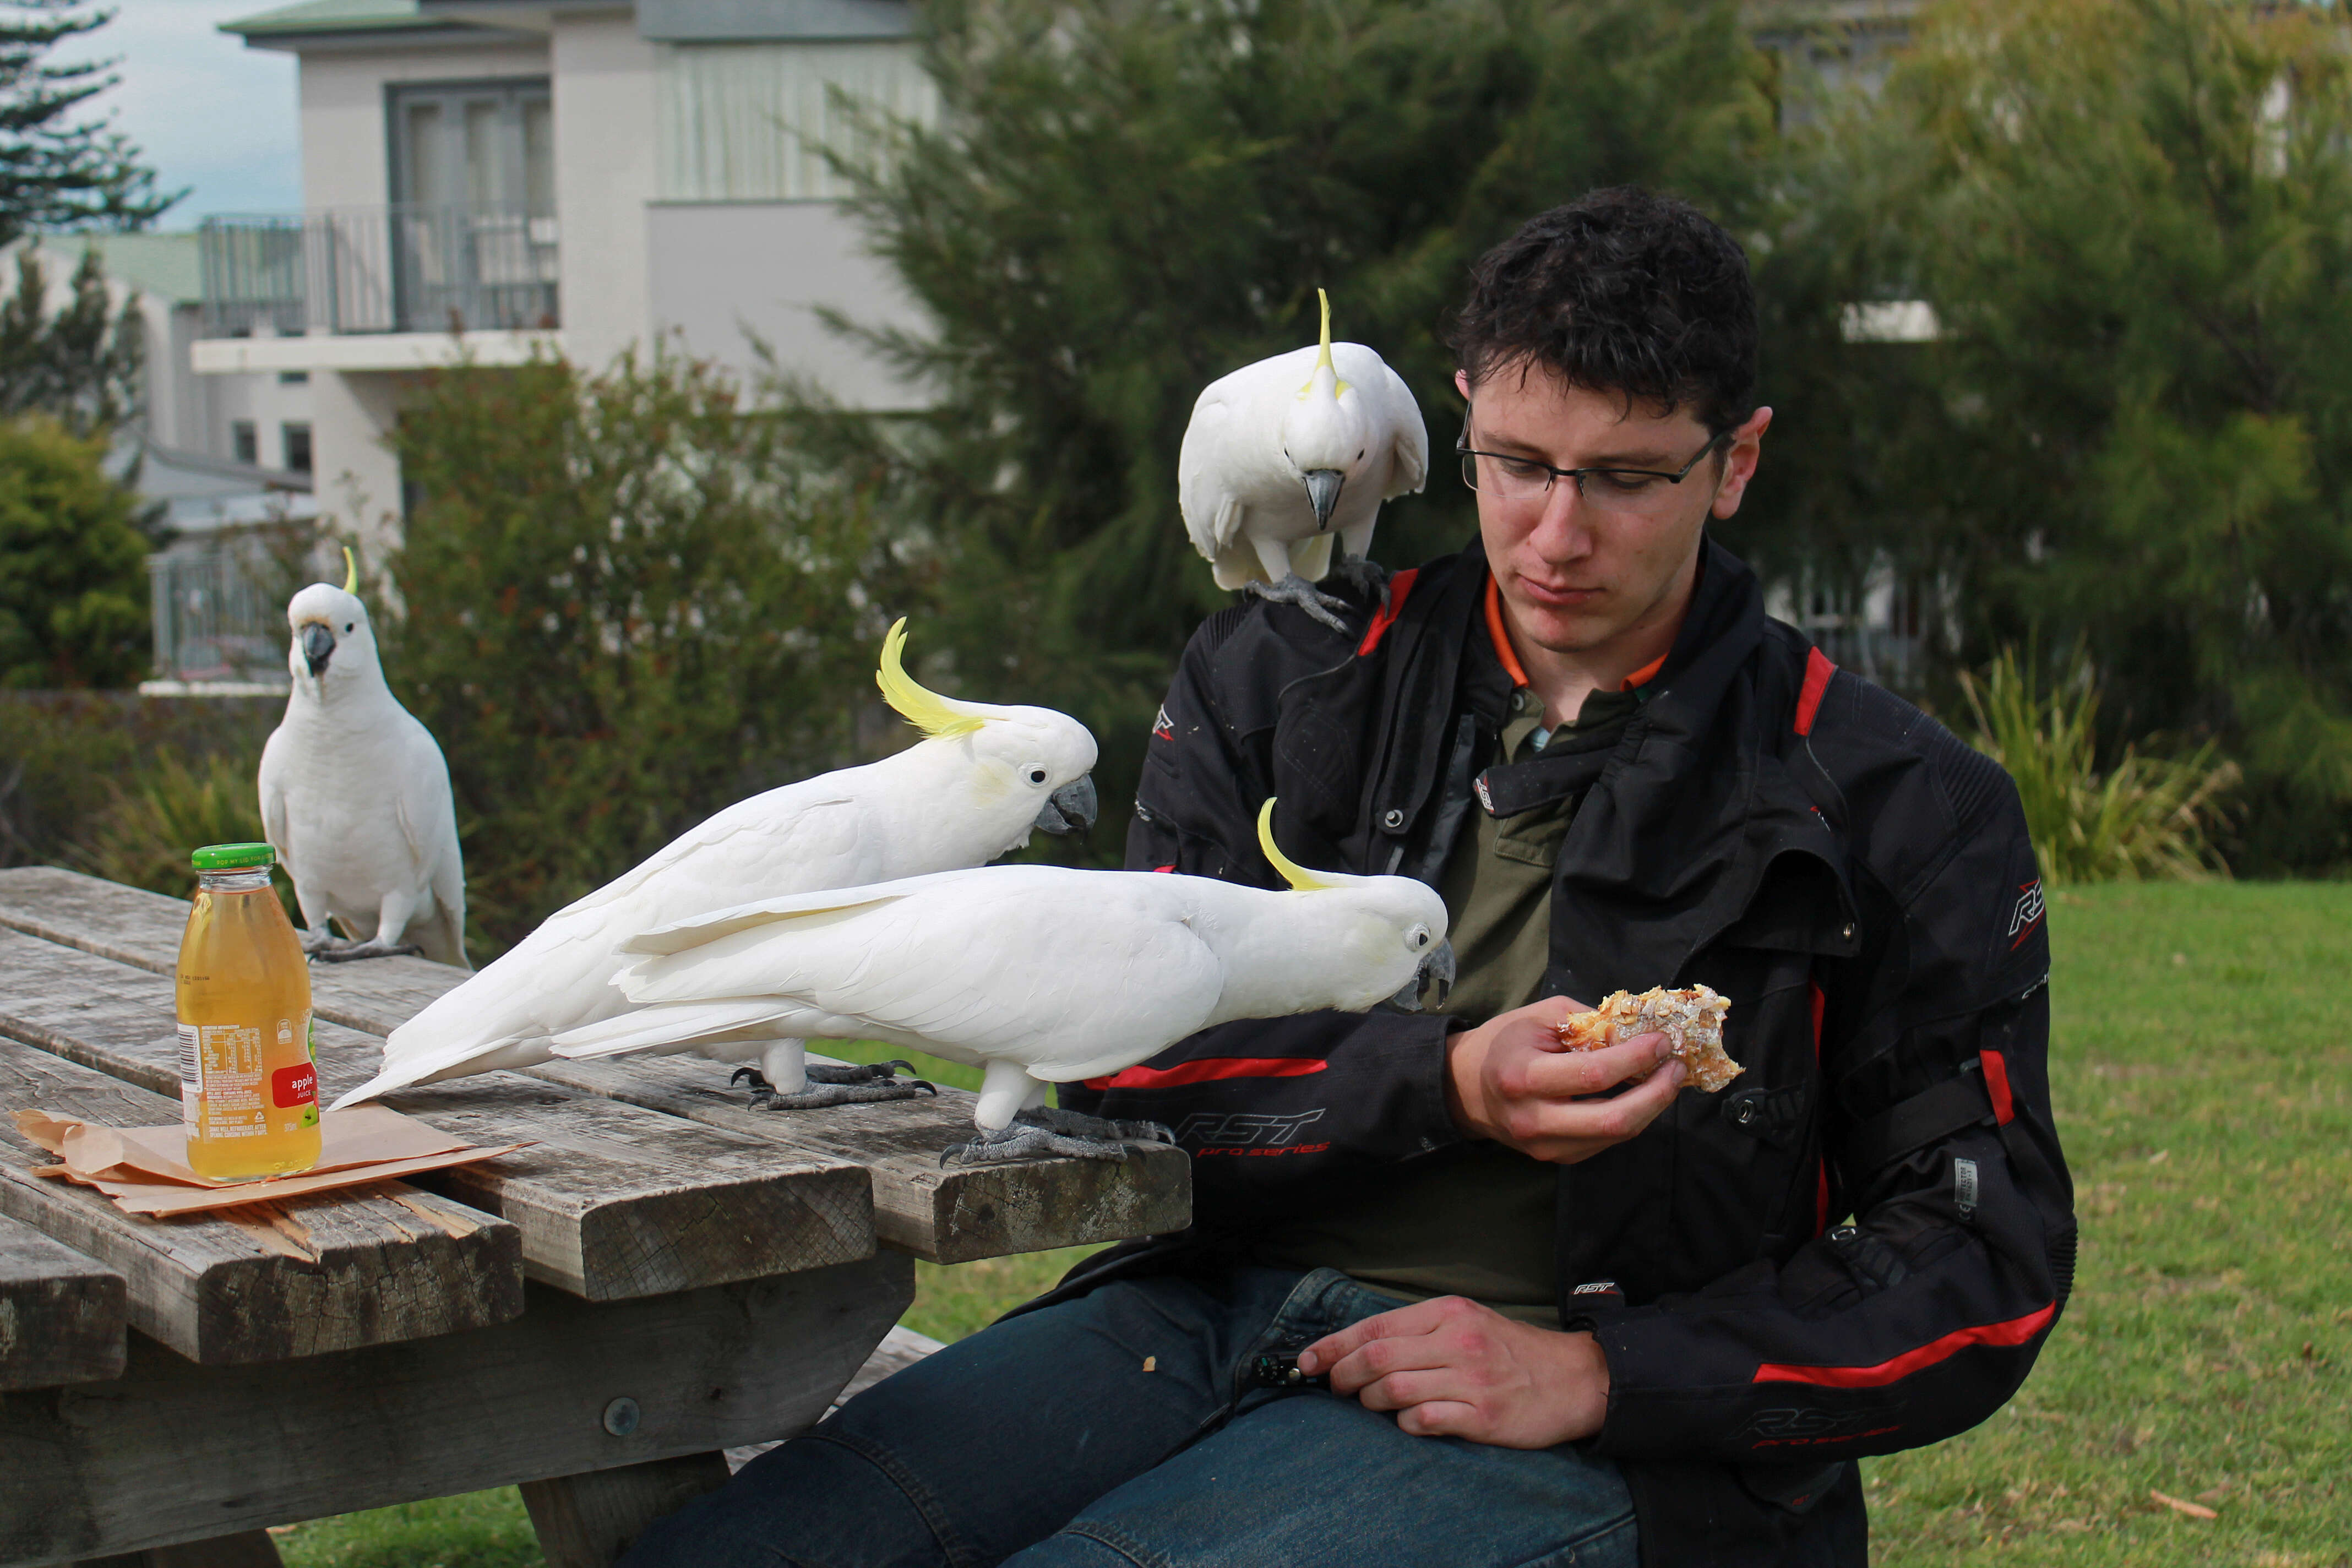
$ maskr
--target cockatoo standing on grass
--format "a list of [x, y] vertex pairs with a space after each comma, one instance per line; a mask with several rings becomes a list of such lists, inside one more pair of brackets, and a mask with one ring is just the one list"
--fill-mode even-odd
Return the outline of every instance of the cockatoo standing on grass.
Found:
[[1412, 879], [1307, 872], [1282, 857], [1271, 836], [1272, 801], [1260, 814], [1260, 844], [1293, 889], [1278, 893], [1203, 877], [1001, 866], [746, 905], [649, 931], [622, 944], [639, 960], [617, 982], [639, 1009], [559, 1037], [557, 1053], [572, 1058], [697, 1049], [737, 1037], [784, 1030], [807, 1037], [881, 1039], [984, 1068], [976, 1141], [948, 1151], [969, 1163], [1051, 1153], [1123, 1159], [1119, 1139], [1167, 1135], [1150, 1124], [1113, 1122], [1044, 1106], [1047, 1085], [1117, 1073], [1216, 1023], [1327, 1009], [1363, 1011], [1385, 1000], [1414, 1010], [1424, 982], [1452, 983], [1444, 904], [1433, 889]]
[[[347, 581], [342, 588], [318, 583], [299, 591], [289, 603], [291, 689], [285, 718], [266, 744], [257, 778], [266, 837], [289, 871], [304, 920], [303, 947], [317, 959], [337, 961], [419, 952], [439, 962], [469, 968], [464, 952], [464, 874], [448, 773], [442, 752], [428, 731], [394, 699], [385, 684], [366, 610], [355, 594], [356, 568], [346, 548]], [[339, 942], [329, 924], [331, 917], [363, 941]]]
[[1373, 350], [1357, 343], [1331, 343], [1328, 298], [1321, 291], [1320, 343], [1244, 366], [1211, 384], [1200, 396], [1182, 442], [1179, 463], [1180, 505], [1192, 542], [1213, 566], [1217, 585], [1294, 604], [1337, 631], [1348, 630], [1336, 613], [1346, 603], [1312, 586], [1330, 571], [1333, 532], [1342, 544], [1341, 574], [1385, 595], [1385, 574], [1366, 558], [1381, 505], [1388, 499], [1422, 489], [1427, 470], [1427, 430], [1409, 388]]
[[[890, 757], [774, 789], [721, 811], [616, 880], [553, 915], [514, 949], [392, 1032], [379, 1075], [335, 1103], [340, 1109], [404, 1086], [537, 1064], [551, 1057], [550, 1037], [623, 1013], [629, 1004], [612, 982], [629, 962], [623, 944], [648, 931], [755, 900], [979, 866], [1026, 843], [1032, 830], [1078, 831], [1094, 821], [1096, 742], [1082, 724], [1051, 710], [962, 702], [925, 690], [903, 670], [904, 620], [887, 636], [877, 681], [892, 707], [924, 731], [927, 739]], [[702, 1052], [720, 1061], [757, 1062], [755, 1104], [796, 1109], [908, 1097], [917, 1089], [893, 1080], [890, 1069], [807, 1063], [801, 1038], [783, 1028], [741, 1033]]]

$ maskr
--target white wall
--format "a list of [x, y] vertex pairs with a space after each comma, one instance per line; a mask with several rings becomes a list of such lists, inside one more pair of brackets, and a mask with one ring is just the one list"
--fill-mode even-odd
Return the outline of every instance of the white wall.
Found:
[[835, 203], [812, 202], [657, 205], [650, 213], [654, 312], [658, 329], [681, 332], [688, 351], [741, 369], [755, 363], [745, 331], [764, 340], [785, 369], [811, 376], [845, 405], [870, 409], [911, 409], [925, 404], [917, 390], [887, 375], [861, 349], [827, 333], [811, 308], [826, 304], [862, 324], [920, 328], [922, 313], [882, 264], [862, 251], [862, 233]]
[[386, 442], [396, 423], [403, 378], [385, 373], [313, 372], [310, 386], [313, 409], [314, 493], [320, 513], [357, 534], [373, 557], [397, 542], [402, 510], [400, 466]]
[[299, 79], [305, 209], [384, 205], [391, 201], [386, 89], [392, 84], [545, 77], [551, 74], [548, 51], [528, 44], [489, 47], [314, 52], [302, 56]]
[[646, 207], [655, 193], [656, 47], [638, 37], [634, 17], [626, 14], [556, 14], [552, 32], [553, 114], [560, 243], [560, 309], [567, 354], [583, 368], [600, 368], [625, 348], [641, 343], [652, 328]]

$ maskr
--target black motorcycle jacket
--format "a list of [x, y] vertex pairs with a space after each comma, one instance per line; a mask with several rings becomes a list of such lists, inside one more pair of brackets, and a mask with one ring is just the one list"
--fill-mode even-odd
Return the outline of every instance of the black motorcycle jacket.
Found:
[[[1854, 1458], [1933, 1443], [1984, 1421], [2019, 1387], [2067, 1299], [2076, 1231], [2046, 1082], [2048, 938], [2041, 879], [2013, 784], [2000, 767], [1909, 704], [1834, 666], [1797, 630], [1768, 617], [1755, 575], [1714, 542], [1675, 647], [1606, 760], [1494, 765], [1510, 685], [1474, 656], [1488, 570], [1478, 547], [1392, 577], [1387, 606], [1365, 605], [1345, 637], [1289, 606], [1249, 601], [1213, 616], [1193, 637], [1154, 728], [1128, 842], [1127, 866], [1282, 887], [1255, 841], [1259, 805], [1275, 796], [1277, 842], [1301, 866], [1437, 880], [1470, 812], [1580, 790], [1554, 867], [1548, 993], [1597, 1003], [1611, 991], [1706, 984], [1731, 1000], [1725, 1048], [1747, 1071], [1717, 1096], [1688, 1091], [1641, 1136], [1559, 1173], [1557, 1241], [1562, 1326], [1594, 1331], [1610, 1364], [1610, 1405], [1596, 1450], [1619, 1460], [1634, 1492], [1645, 1563], [1862, 1563], [1867, 1555]], [[1194, 1226], [1090, 1258], [1051, 1300], [1115, 1276], [1194, 1266], [1244, 1247], [1252, 1229], [1377, 1171], [1463, 1141], [1445, 1107], [1444, 1016], [1381, 1012], [1228, 1023], [1113, 1077], [1065, 1087], [1063, 1103], [1101, 1115], [1164, 1122], [1194, 1156]]]

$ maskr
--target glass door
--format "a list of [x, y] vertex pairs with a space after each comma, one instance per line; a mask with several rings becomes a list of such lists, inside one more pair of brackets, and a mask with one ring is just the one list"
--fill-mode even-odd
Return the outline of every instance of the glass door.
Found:
[[399, 331], [433, 331], [554, 326], [557, 237], [554, 200], [551, 96], [545, 80], [395, 87], [391, 99], [394, 205], [390, 216]]

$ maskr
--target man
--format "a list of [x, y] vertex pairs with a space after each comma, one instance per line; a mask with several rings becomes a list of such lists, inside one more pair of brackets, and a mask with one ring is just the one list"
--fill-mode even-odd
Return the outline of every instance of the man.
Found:
[[[1754, 576], [1706, 533], [1738, 510], [1772, 415], [1751, 405], [1756, 318], [1743, 255], [1727, 234], [1682, 203], [1617, 189], [1541, 216], [1481, 261], [1453, 335], [1481, 538], [1465, 552], [1398, 575], [1344, 638], [1288, 606], [1239, 604], [1195, 635], [1156, 727], [1129, 841], [1129, 866], [1277, 885], [1253, 827], [1271, 795], [1283, 848], [1305, 866], [1419, 876], [1444, 892], [1462, 980], [1447, 1015], [1324, 1015], [1223, 1026], [1065, 1100], [1097, 1113], [1167, 1122], [1196, 1160], [1193, 1228], [1097, 1256], [1042, 1301], [886, 1382], [647, 1536], [632, 1563], [1862, 1563], [1867, 1548], [1855, 1458], [1942, 1439], [1985, 1418], [2021, 1383], [2070, 1287], [2074, 1228], [2044, 1074], [2047, 949], [2039, 879], [2012, 786], [1997, 766], [1766, 617]], [[1612, 990], [1700, 984], [1731, 998], [1725, 1045], [1746, 1072], [1717, 1096], [1685, 1091], [1657, 1037], [1564, 1055], [1554, 1026]], [[1329, 1391], [1254, 1376], [1263, 1355], [1287, 1353]]]

